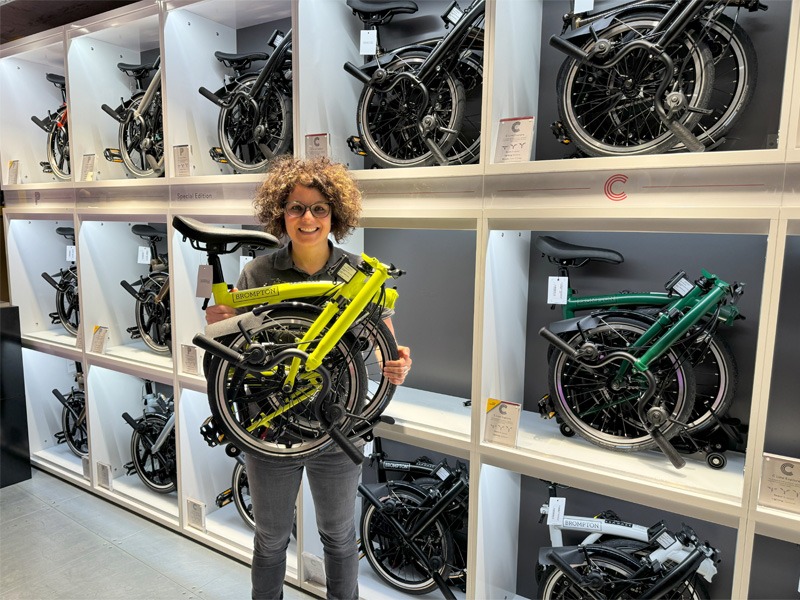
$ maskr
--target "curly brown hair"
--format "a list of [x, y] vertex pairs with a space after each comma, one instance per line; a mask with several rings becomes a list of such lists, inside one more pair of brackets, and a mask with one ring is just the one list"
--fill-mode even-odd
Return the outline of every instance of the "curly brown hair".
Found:
[[357, 225], [361, 209], [361, 193], [353, 178], [344, 165], [332, 162], [327, 158], [318, 158], [302, 160], [287, 155], [276, 158], [270, 163], [265, 180], [258, 190], [254, 199], [255, 214], [267, 232], [279, 237], [286, 235], [283, 209], [289, 195], [297, 184], [318, 190], [331, 205], [331, 232], [339, 243], [348, 236]]

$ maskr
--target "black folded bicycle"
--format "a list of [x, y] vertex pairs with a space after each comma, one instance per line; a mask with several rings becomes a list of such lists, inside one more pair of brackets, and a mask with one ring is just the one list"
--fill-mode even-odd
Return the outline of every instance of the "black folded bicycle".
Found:
[[55, 437], [58, 443], [66, 443], [72, 453], [79, 457], [88, 456], [88, 435], [86, 413], [86, 406], [84, 386], [84, 378], [81, 363], [76, 361], [75, 385], [65, 394], [56, 389], [51, 390], [53, 394], [62, 405], [61, 424], [62, 430], [56, 433]]
[[[67, 332], [76, 337], [80, 321], [79, 310], [77, 266], [72, 259], [72, 265], [66, 269], [59, 269], [59, 273], [49, 274], [43, 271], [42, 276], [56, 291], [55, 299], [56, 311], [49, 313], [52, 324], [61, 324]], [[75, 240], [74, 227], [57, 227], [55, 232], [74, 244]]]
[[62, 98], [62, 103], [55, 113], [48, 111], [48, 115], [44, 119], [34, 116], [30, 117], [32, 121], [47, 134], [47, 161], [41, 161], [40, 165], [45, 173], [51, 173], [61, 180], [70, 180], [70, 153], [69, 146], [68, 113], [66, 101], [66, 81], [64, 76], [50, 73], [46, 73], [46, 79], [59, 88]]

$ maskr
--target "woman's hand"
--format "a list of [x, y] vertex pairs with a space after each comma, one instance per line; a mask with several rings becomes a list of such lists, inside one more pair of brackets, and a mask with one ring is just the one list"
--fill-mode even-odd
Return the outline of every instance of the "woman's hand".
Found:
[[[205, 313], [206, 320], [208, 325], [236, 316], [238, 314], [235, 308], [225, 305], [211, 305], [206, 308]], [[232, 288], [232, 292], [239, 291], [235, 288]]]
[[399, 358], [396, 360], [386, 361], [383, 368], [383, 375], [393, 384], [398, 385], [402, 385], [412, 365], [411, 352], [409, 347], [405, 346], [398, 346], [398, 354]]

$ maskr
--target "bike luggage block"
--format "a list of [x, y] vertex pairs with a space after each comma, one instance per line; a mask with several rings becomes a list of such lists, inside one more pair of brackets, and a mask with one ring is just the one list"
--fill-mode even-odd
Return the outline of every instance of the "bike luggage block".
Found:
[[116, 148], [106, 148], [103, 153], [105, 159], [110, 162], [118, 163], [122, 163], [123, 159], [120, 150]]

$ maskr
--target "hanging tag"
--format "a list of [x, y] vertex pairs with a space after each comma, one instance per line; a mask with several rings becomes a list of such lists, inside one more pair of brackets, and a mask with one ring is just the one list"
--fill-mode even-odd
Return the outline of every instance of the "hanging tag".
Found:
[[187, 145], [177, 145], [173, 147], [173, 160], [175, 167], [175, 177], [188, 177], [191, 173], [190, 154], [190, 147]]
[[198, 375], [198, 371], [197, 348], [192, 345], [182, 344], [181, 347], [182, 362], [183, 372], [192, 375]]
[[101, 354], [105, 353], [108, 336], [108, 327], [104, 326], [96, 326], [94, 328], [90, 351], [96, 353]]
[[240, 272], [244, 269], [245, 265], [253, 260], [253, 257], [248, 255], [244, 255], [240, 256], [240, 268], [239, 266]]
[[594, 0], [575, 0], [573, 8], [573, 12], [576, 13], [587, 12], [593, 10], [594, 6]]
[[377, 54], [377, 30], [362, 30], [360, 38], [360, 54], [373, 56]]
[[210, 298], [212, 295], [213, 270], [211, 265], [200, 265], [198, 269], [196, 292], [196, 297], [201, 298]]
[[19, 160], [13, 160], [8, 162], [8, 185], [19, 183]]
[[563, 524], [565, 510], [566, 498], [560, 497], [549, 498], [548, 505], [547, 525], [555, 525], [559, 526]]
[[146, 246], [138, 246], [138, 258], [137, 260], [138, 264], [142, 264], [149, 265], [151, 261], [151, 255], [150, 248]]
[[75, 262], [76, 260], [76, 246], [74, 245], [68, 245], [66, 248], [66, 261], [71, 262]]
[[568, 277], [554, 277], [552, 276], [548, 278], [548, 284], [547, 303], [553, 305], [564, 305], [567, 303]]

